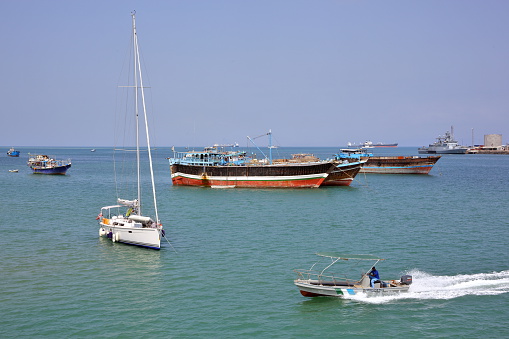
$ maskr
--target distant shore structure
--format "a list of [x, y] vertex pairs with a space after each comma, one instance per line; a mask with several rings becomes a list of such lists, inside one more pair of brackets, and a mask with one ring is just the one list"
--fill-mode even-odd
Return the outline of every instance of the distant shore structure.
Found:
[[502, 138], [502, 134], [485, 134], [484, 137], [484, 145], [474, 145], [468, 150], [467, 154], [509, 154], [509, 144], [503, 145]]

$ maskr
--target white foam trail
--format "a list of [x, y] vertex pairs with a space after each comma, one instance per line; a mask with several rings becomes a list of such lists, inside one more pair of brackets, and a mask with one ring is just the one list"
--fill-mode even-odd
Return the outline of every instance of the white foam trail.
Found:
[[420, 299], [424, 300], [429, 299], [442, 299], [444, 300], [456, 298], [468, 295], [497, 295], [509, 292], [509, 270], [499, 272], [485, 273], [481, 273], [469, 275], [443, 276], [434, 276], [417, 270], [413, 270], [407, 273], [413, 276], [413, 284], [411, 285], [408, 293], [402, 293], [398, 295], [384, 296], [367, 296], [363, 294], [352, 296], [348, 296], [348, 299], [356, 300], [362, 302], [379, 304], [404, 299]]

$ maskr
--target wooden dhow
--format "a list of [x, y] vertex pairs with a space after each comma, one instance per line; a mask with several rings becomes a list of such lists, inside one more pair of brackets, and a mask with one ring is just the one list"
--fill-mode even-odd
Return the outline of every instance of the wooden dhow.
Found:
[[354, 162], [359, 161], [365, 161], [364, 166], [360, 169], [359, 173], [386, 174], [428, 174], [441, 156], [429, 156], [425, 157], [417, 156], [375, 156], [361, 147], [360, 149], [341, 149], [339, 153], [335, 155], [335, 158], [340, 161], [350, 161]]
[[[341, 163], [329, 160], [321, 160], [309, 154], [294, 154], [291, 159], [272, 159], [272, 148], [269, 141], [269, 154], [260, 160], [246, 155], [248, 154], [244, 151], [231, 150], [227, 151], [218, 147], [207, 147], [202, 151], [174, 152], [174, 156], [168, 159], [170, 164], [172, 183], [176, 185], [193, 186], [201, 186], [217, 188], [316, 188], [323, 185], [346, 186], [350, 184], [364, 162], [346, 163]], [[270, 130], [267, 135], [271, 136]]]

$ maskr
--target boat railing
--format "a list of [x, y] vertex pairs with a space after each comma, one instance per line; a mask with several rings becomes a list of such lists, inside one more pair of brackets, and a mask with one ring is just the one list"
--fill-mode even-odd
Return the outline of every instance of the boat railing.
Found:
[[296, 272], [298, 276], [298, 280], [303, 280], [308, 281], [313, 284], [322, 285], [326, 285], [339, 286], [346, 285], [350, 286], [359, 283], [359, 281], [350, 279], [345, 276], [342, 276], [338, 274], [334, 273], [323, 274], [321, 271], [308, 270], [302, 269], [297, 269], [293, 271]]

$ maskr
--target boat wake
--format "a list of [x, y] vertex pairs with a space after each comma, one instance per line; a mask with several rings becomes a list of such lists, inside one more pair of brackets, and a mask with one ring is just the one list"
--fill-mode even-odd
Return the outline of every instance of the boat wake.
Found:
[[416, 270], [405, 273], [413, 276], [413, 283], [410, 287], [409, 292], [390, 296], [369, 296], [361, 294], [345, 297], [349, 299], [368, 303], [379, 304], [391, 302], [397, 300], [409, 299], [436, 300], [447, 300], [469, 295], [483, 296], [486, 295], [497, 295], [509, 292], [509, 270], [499, 272], [485, 273], [481, 273], [469, 275], [443, 276], [436, 276]]

